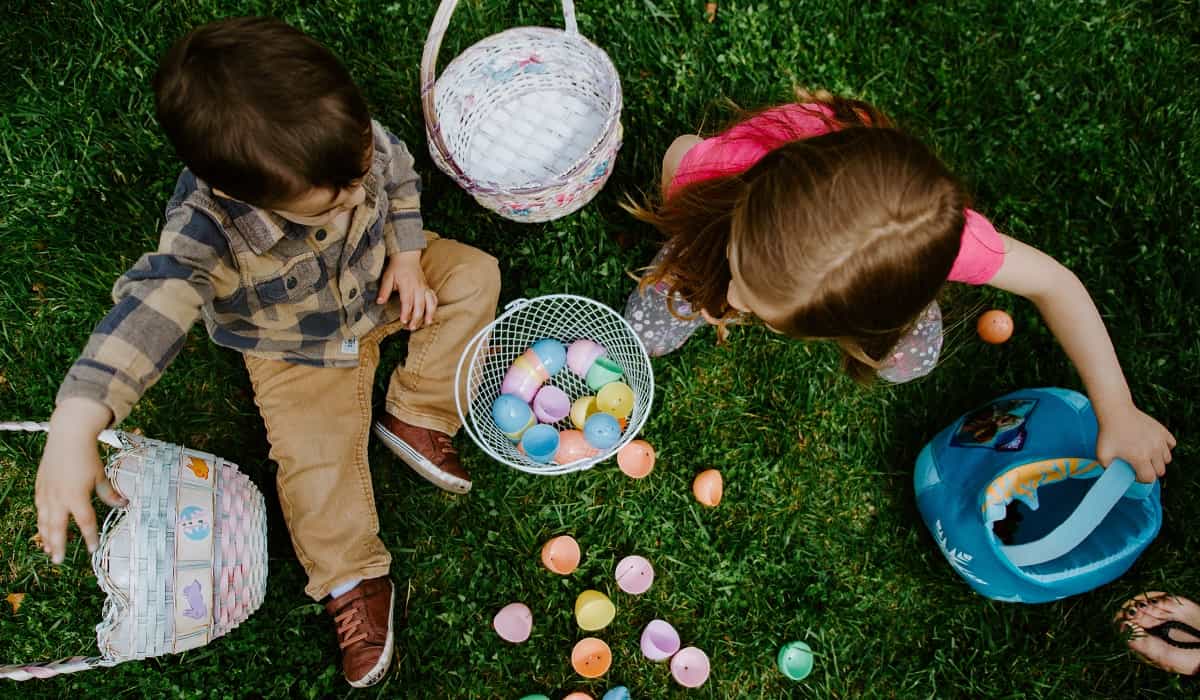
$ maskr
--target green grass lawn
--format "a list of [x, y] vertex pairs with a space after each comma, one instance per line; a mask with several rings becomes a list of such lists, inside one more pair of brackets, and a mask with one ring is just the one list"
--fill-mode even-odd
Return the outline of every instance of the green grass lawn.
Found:
[[[107, 307], [113, 280], [157, 239], [157, 226], [180, 166], [154, 121], [149, 80], [161, 52], [188, 27], [221, 16], [272, 13], [310, 32], [344, 58], [380, 119], [410, 144], [424, 177], [426, 226], [497, 254], [504, 273], [503, 301], [552, 292], [585, 294], [620, 308], [632, 284], [624, 274], [652, 256], [655, 236], [617, 207], [618, 199], [655, 183], [661, 153], [674, 135], [728, 120], [725, 97], [753, 107], [785, 100], [793, 82], [861, 95], [935, 146], [975, 193], [976, 206], [1004, 230], [1057, 256], [1087, 283], [1106, 319], [1138, 403], [1177, 433], [1180, 443], [1163, 492], [1165, 521], [1160, 537], [1125, 578], [1091, 593], [1041, 607], [993, 603], [975, 594], [951, 571], [918, 518], [910, 475], [920, 445], [968, 408], [1020, 386], [1081, 386], [1077, 376], [1030, 304], [989, 291], [956, 289], [944, 308], [957, 320], [939, 372], [912, 385], [864, 390], [839, 374], [835, 350], [742, 328], [722, 347], [706, 329], [683, 351], [655, 362], [658, 400], [644, 434], [660, 451], [652, 476], [633, 482], [609, 463], [579, 475], [537, 479], [495, 464], [463, 441], [476, 488], [467, 498], [443, 494], [373, 447], [375, 487], [404, 620], [395, 671], [366, 697], [506, 698], [628, 685], [635, 698], [924, 697], [1178, 698], [1196, 690], [1130, 659], [1108, 623], [1117, 603], [1140, 590], [1159, 588], [1200, 597], [1196, 435], [1200, 430], [1200, 273], [1200, 5], [1170, 1], [722, 2], [717, 22], [706, 23], [701, 0], [579, 0], [579, 28], [610, 53], [623, 78], [625, 144], [605, 192], [579, 214], [545, 225], [509, 224], [481, 209], [429, 163], [417, 96], [419, 55], [436, 3], [343, 0], [319, 2], [81, 0], [74, 2], [7, 0], [0, 45], [0, 420], [46, 418], [58, 383]], [[230, 636], [188, 654], [43, 682], [0, 685], [0, 697], [318, 697], [347, 694], [329, 619], [302, 592], [304, 579], [278, 514], [264, 433], [240, 359], [195, 330], [176, 363], [123, 425], [237, 461], [266, 492], [272, 513], [270, 588], [263, 609]], [[65, 565], [55, 567], [30, 543], [37, 527], [32, 497], [41, 437], [0, 436], [0, 595], [26, 593], [20, 612], [0, 609], [0, 664], [91, 653], [102, 600], [80, 541], [72, 541]], [[617, 658], [604, 683], [573, 675], [567, 657], [580, 634], [570, 612], [576, 594], [591, 587], [614, 593], [618, 619], [602, 633]], [[640, 628], [663, 616], [713, 659], [713, 678], [700, 690], [684, 691], [636, 651]], [[513, 25], [561, 23], [553, 0], [471, 0], [457, 9], [442, 63], [479, 38]], [[519, 599], [535, 611], [535, 635], [520, 647], [503, 643], [489, 628], [495, 610]], [[585, 550], [580, 571], [563, 579], [540, 567], [540, 543], [559, 533], [573, 533]], [[615, 591], [614, 562], [630, 552], [648, 556], [660, 573], [649, 593], [635, 598]], [[788, 682], [774, 668], [774, 651], [791, 639], [806, 639], [819, 654], [816, 672], [803, 683]], [[1013, 341], [993, 348], [975, 339], [970, 320], [982, 304], [1010, 309], [1018, 325]], [[688, 488], [694, 473], [714, 466], [726, 475], [725, 501], [714, 511], [697, 505]], [[387, 368], [403, 356], [397, 345], [384, 355]]]

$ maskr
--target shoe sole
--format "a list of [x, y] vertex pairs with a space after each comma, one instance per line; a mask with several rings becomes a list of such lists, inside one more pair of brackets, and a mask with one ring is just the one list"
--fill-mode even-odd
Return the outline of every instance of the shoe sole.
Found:
[[394, 648], [394, 634], [393, 627], [396, 587], [392, 581], [386, 642], [379, 660], [363, 677], [356, 681], [347, 681], [353, 688], [365, 688], [376, 684], [384, 677], [389, 670]]
[[472, 489], [472, 483], [444, 472], [404, 441], [387, 429], [381, 423], [377, 422], [373, 425], [373, 433], [385, 443], [394, 454], [423, 478], [444, 491], [457, 494], [466, 494]]

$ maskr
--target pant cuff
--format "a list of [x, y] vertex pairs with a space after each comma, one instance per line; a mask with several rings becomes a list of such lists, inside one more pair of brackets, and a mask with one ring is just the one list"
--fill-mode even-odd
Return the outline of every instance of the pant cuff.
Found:
[[402, 421], [418, 427], [441, 432], [452, 436], [457, 433], [461, 426], [460, 420], [454, 419], [447, 419], [443, 417], [417, 411], [405, 407], [397, 400], [387, 400], [385, 406], [387, 412], [394, 417]]

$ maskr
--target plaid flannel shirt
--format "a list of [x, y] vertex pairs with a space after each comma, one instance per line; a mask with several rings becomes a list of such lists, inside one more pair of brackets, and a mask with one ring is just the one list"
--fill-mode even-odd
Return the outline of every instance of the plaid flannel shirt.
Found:
[[353, 211], [349, 227], [341, 230], [296, 225], [269, 211], [215, 195], [211, 187], [184, 169], [168, 206], [157, 252], [145, 255], [113, 285], [114, 308], [101, 320], [59, 389], [57, 400], [84, 396], [108, 406], [118, 424], [180, 351], [191, 326], [201, 316], [214, 343], [256, 356], [318, 366], [340, 367], [357, 366], [357, 338], [399, 317], [399, 304], [376, 305], [375, 300], [387, 255], [426, 247], [419, 208], [420, 179], [413, 169], [414, 160], [402, 142], [375, 122], [373, 163], [364, 181], [366, 200]]

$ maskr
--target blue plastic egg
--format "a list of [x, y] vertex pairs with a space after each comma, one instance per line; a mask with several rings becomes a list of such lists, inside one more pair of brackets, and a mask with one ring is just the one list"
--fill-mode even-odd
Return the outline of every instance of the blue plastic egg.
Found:
[[610, 689], [603, 695], [601, 700], [630, 700], [630, 695], [628, 689], [624, 686], [617, 686]]
[[525, 431], [521, 439], [521, 446], [527, 456], [536, 462], [547, 463], [551, 461], [559, 447], [559, 432], [553, 426], [545, 424], [538, 424]]
[[595, 413], [587, 419], [584, 428], [584, 437], [588, 444], [599, 450], [606, 450], [614, 446], [620, 439], [622, 431], [617, 419], [608, 413]]
[[536, 421], [530, 406], [516, 396], [509, 394], [501, 394], [492, 404], [492, 417], [498, 429], [514, 442], [518, 441], [526, 430], [533, 425]]
[[553, 376], [559, 372], [566, 363], [567, 355], [566, 347], [557, 340], [548, 338], [540, 340], [533, 344], [532, 349], [536, 354], [549, 374]]

